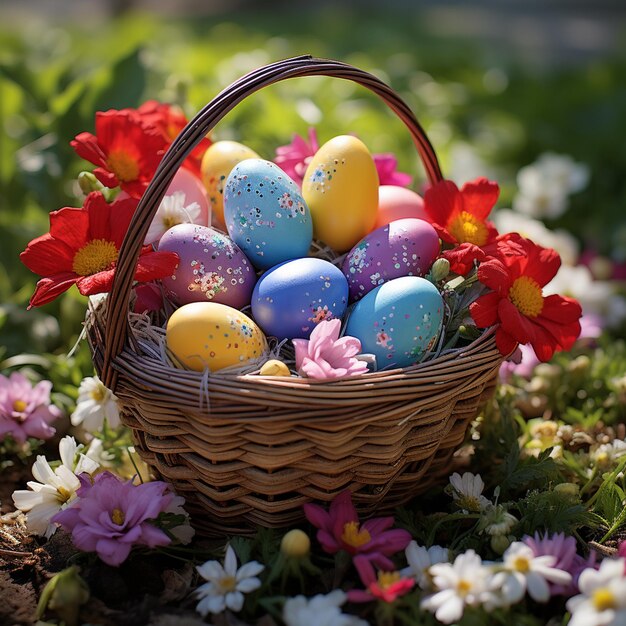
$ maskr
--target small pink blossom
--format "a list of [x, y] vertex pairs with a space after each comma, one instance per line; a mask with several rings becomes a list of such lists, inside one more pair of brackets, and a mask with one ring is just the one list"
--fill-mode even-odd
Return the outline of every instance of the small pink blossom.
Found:
[[95, 476], [93, 483], [90, 476], [83, 474], [79, 477], [82, 486], [76, 492], [78, 497], [74, 504], [56, 514], [52, 519], [67, 531], [71, 532], [74, 545], [82, 551], [95, 552], [106, 563], [113, 566], [119, 566], [128, 556], [133, 545], [142, 545], [152, 548], [171, 544], [171, 538], [152, 522], [178, 499], [168, 488], [167, 484], [161, 481], [157, 481], [136, 485], [130, 480], [125, 482], [110, 472], [103, 472]]
[[347, 594], [348, 600], [355, 603], [368, 602], [376, 599], [389, 603], [394, 602], [397, 598], [402, 596], [411, 591], [415, 584], [415, 579], [404, 576], [398, 571], [385, 571], [381, 570], [376, 574], [373, 566], [369, 560], [357, 556], [354, 560], [355, 565], [365, 589], [357, 589], [349, 590]]
[[361, 350], [361, 342], [356, 338], [347, 336], [339, 339], [341, 320], [337, 319], [326, 319], [319, 322], [312, 332], [309, 340], [303, 339], [292, 339], [295, 348], [296, 368], [301, 376], [318, 379], [333, 379], [364, 374], [367, 370], [367, 363], [354, 358]]
[[373, 518], [361, 524], [351, 498], [351, 491], [345, 490], [333, 499], [328, 512], [317, 504], [308, 503], [304, 505], [304, 513], [310, 523], [318, 528], [317, 539], [327, 553], [334, 554], [342, 550], [353, 556], [359, 555], [382, 569], [391, 570], [394, 566], [389, 557], [399, 551], [404, 550], [411, 540], [411, 536], [406, 530], [400, 529], [389, 530], [394, 522], [393, 517]]
[[295, 133], [291, 144], [283, 146], [277, 148], [275, 162], [291, 179], [299, 185], [301, 185], [306, 170], [312, 158], [319, 148], [319, 145], [315, 129], [310, 127], [308, 131], [309, 142]]
[[412, 183], [412, 178], [409, 174], [397, 171], [397, 159], [393, 153], [382, 153], [372, 155], [378, 173], [379, 181], [379, 185], [392, 185], [404, 187], [408, 187]]
[[25, 376], [18, 372], [14, 372], [8, 377], [0, 374], [0, 439], [10, 434], [17, 443], [24, 443], [28, 437], [47, 439], [54, 435], [55, 429], [49, 424], [61, 416], [61, 411], [55, 406], [50, 404], [50, 393], [52, 386], [51, 381], [41, 381], [33, 386]]

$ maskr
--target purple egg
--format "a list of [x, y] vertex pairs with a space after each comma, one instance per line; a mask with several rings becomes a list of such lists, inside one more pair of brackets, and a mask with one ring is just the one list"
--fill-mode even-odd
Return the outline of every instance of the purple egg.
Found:
[[352, 248], [344, 260], [342, 270], [348, 281], [350, 302], [356, 301], [380, 285], [390, 280], [405, 276], [422, 276], [427, 273], [440, 251], [439, 238], [434, 228], [426, 221], [415, 218], [407, 218], [394, 221], [371, 232]]
[[184, 223], [173, 226], [163, 235], [158, 245], [158, 250], [174, 252], [179, 256], [180, 261], [172, 276], [161, 279], [167, 296], [178, 306], [194, 302], [216, 302], [239, 309], [247, 306], [250, 302], [252, 291], [256, 282], [256, 274], [249, 260], [241, 250], [229, 237], [210, 227]]

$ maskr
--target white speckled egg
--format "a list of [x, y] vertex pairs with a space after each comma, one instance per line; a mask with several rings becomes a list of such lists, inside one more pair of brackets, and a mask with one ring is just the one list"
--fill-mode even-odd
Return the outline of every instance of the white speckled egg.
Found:
[[241, 248], [256, 268], [267, 269], [284, 261], [306, 256], [311, 245], [313, 228], [310, 212], [295, 182], [274, 163], [260, 159], [248, 159], [235, 166], [228, 177], [224, 189], [224, 214], [228, 233]]
[[179, 263], [173, 275], [162, 279], [162, 283], [167, 295], [174, 303], [179, 305], [195, 302], [206, 302], [211, 301], [228, 305], [239, 309], [249, 304], [252, 291], [256, 281], [256, 273], [245, 255], [229, 237], [212, 228], [191, 224], [179, 224], [169, 229], [162, 237], [158, 246], [159, 251], [175, 252], [179, 257]]
[[441, 295], [435, 286], [423, 277], [406, 276], [394, 279], [379, 286], [365, 296], [354, 306], [347, 323], [345, 334], [356, 337], [361, 341], [363, 353], [373, 353], [376, 357], [378, 370], [393, 367], [405, 367], [420, 361], [426, 352], [432, 349], [438, 337], [443, 320], [444, 304]]

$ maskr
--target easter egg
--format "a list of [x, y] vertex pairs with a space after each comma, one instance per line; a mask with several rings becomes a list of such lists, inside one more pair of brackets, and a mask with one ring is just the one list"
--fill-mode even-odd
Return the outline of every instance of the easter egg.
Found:
[[380, 185], [379, 191], [377, 216], [374, 228], [378, 228], [398, 219], [409, 218], [427, 219], [427, 215], [424, 207], [424, 202], [421, 196], [409, 189], [403, 187], [392, 185]]
[[179, 307], [169, 318], [166, 328], [166, 345], [176, 363], [193, 370], [202, 371], [207, 368], [212, 372], [235, 365], [244, 365], [263, 356], [267, 349], [267, 342], [262, 332], [250, 318], [232, 307], [214, 302], [195, 302]]
[[389, 280], [403, 276], [422, 276], [427, 273], [440, 250], [439, 238], [435, 230], [428, 222], [418, 219], [408, 218], [394, 221], [371, 232], [356, 245], [345, 258], [342, 269], [348, 281], [351, 302], [359, 299], [376, 287]]
[[213, 228], [191, 224], [179, 224], [169, 229], [162, 237], [158, 245], [158, 251], [175, 252], [179, 257], [179, 263], [173, 274], [161, 280], [167, 296], [177, 305], [181, 305], [193, 302], [202, 302], [213, 301], [237, 308], [241, 308], [249, 304], [256, 277], [254, 269], [245, 255], [229, 237]]
[[341, 318], [347, 308], [348, 296], [348, 287], [346, 279], [342, 272], [330, 262], [317, 258], [308, 257], [285, 262], [269, 270], [260, 277], [253, 292], [251, 305], [254, 318], [266, 334], [280, 338], [308, 338], [316, 324], [325, 319]]
[[224, 140], [213, 143], [204, 153], [201, 164], [201, 171], [202, 181], [206, 189], [213, 209], [213, 225], [219, 228], [224, 228], [223, 191], [226, 180], [233, 167], [245, 159], [252, 158], [259, 158], [258, 154], [246, 146], [237, 142]]
[[376, 219], [378, 203], [378, 175], [373, 159], [366, 146], [357, 138], [350, 136], [338, 136], [325, 143], [315, 154], [308, 166], [302, 184], [303, 197], [310, 209], [313, 220], [315, 238], [319, 239], [338, 252], [344, 252], [350, 249], [365, 235], [372, 230]]
[[184, 205], [187, 206], [193, 203], [197, 203], [200, 209], [200, 216], [194, 223], [206, 226], [211, 225], [211, 205], [208, 194], [201, 181], [196, 175], [186, 168], [180, 168], [174, 176], [167, 190], [165, 195], [171, 195], [176, 192], [183, 192], [185, 195]]
[[427, 351], [434, 347], [442, 325], [444, 306], [443, 299], [435, 286], [423, 277], [407, 276], [394, 279], [377, 287], [356, 303], [347, 322], [345, 334], [357, 338], [361, 341], [363, 353], [375, 354], [378, 370], [390, 367], [406, 367], [421, 360]]
[[235, 166], [228, 177], [224, 189], [224, 214], [228, 233], [241, 248], [256, 268], [267, 269], [281, 262], [307, 255], [312, 241], [312, 222], [310, 213], [295, 182], [272, 162], [260, 159], [248, 159]]

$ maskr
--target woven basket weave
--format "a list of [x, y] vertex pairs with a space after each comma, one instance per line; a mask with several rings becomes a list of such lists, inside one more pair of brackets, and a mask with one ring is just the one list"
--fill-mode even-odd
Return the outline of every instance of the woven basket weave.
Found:
[[138, 452], [154, 471], [186, 498], [194, 527], [204, 535], [247, 533], [255, 526], [285, 527], [303, 519], [302, 505], [309, 500], [328, 501], [349, 487], [358, 510], [365, 515], [387, 511], [409, 500], [449, 474], [452, 454], [463, 441], [467, 427], [495, 386], [496, 374], [502, 359], [490, 329], [472, 344], [411, 367], [365, 374], [359, 377], [327, 382], [296, 378], [201, 373], [172, 368], [154, 353], [143, 348], [129, 322], [128, 308], [134, 269], [147, 229], [175, 172], [193, 147], [239, 102], [264, 86], [292, 77], [323, 75], [351, 80], [375, 92], [404, 122], [412, 136], [431, 183], [442, 179], [435, 152], [412, 112], [393, 90], [373, 76], [344, 63], [307, 57], [284, 60], [253, 71], [226, 88], [191, 121], [170, 147], [140, 202], [121, 249], [113, 288], [99, 314], [88, 315], [88, 335], [95, 367], [104, 383], [120, 398], [122, 421], [132, 429]]

